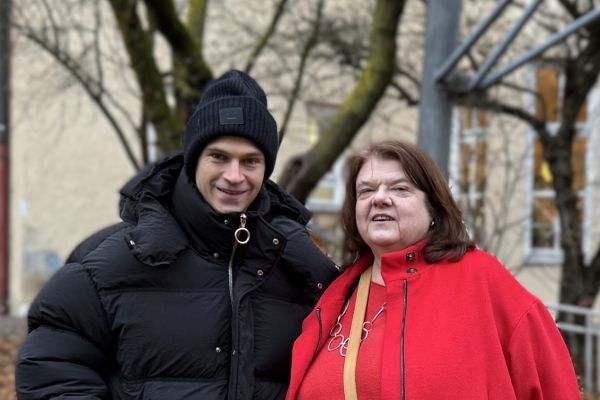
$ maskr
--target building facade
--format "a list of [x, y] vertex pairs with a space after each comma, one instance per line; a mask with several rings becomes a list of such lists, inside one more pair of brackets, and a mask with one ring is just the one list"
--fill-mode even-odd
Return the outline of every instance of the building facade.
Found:
[[[62, 264], [75, 245], [97, 229], [118, 221], [118, 190], [135, 172], [111, 124], [85, 92], [59, 64], [22, 35], [16, 34], [14, 43], [11, 161], [9, 306], [11, 314], [24, 315], [40, 287]], [[524, 123], [509, 117], [471, 107], [454, 108], [450, 160], [450, 185], [465, 214], [465, 221], [478, 244], [498, 256], [526, 287], [546, 302], [556, 302], [560, 277], [560, 230], [549, 184], [551, 176], [541, 157], [541, 149], [533, 131]], [[306, 205], [315, 213], [311, 227], [326, 251], [339, 260], [342, 236], [337, 216], [344, 197], [344, 161], [347, 154], [373, 141], [390, 138], [417, 142], [418, 109], [391, 88], [348, 149], [314, 190]], [[320, 56], [317, 48], [314, 62], [307, 71], [307, 80], [289, 121], [288, 132], [283, 142], [273, 177], [276, 181], [287, 159], [308, 150], [322, 133], [326, 125], [354, 84], [354, 70], [339, 61]], [[599, 158], [600, 102], [597, 88], [589, 97], [577, 126], [578, 134], [574, 149], [575, 184], [580, 197], [580, 210], [586, 255], [591, 257], [600, 243], [600, 228], [592, 222], [600, 218], [600, 162]], [[236, 14], [240, 1], [219, 0], [210, 8], [206, 28], [206, 53], [216, 75], [230, 68], [242, 68], [251, 47], [251, 27], [268, 25], [272, 4], [244, 8], [243, 14]], [[293, 75], [275, 73], [276, 67], [295, 60], [283, 50], [266, 52], [252, 73], [268, 92], [270, 107], [279, 123], [283, 122]], [[423, 26], [424, 7], [414, 1], [405, 11], [399, 42], [399, 60], [415, 76], [419, 76], [419, 63], [422, 58], [422, 40], [411, 36], [413, 28]], [[540, 94], [547, 103], [560, 107], [559, 90], [563, 73], [554, 66], [536, 63], [522, 69], [516, 79]], [[113, 94], [128, 108], [128, 118], [140, 119], [137, 89], [123, 59], [107, 67], [104, 76]], [[346, 2], [332, 2], [324, 12], [332, 14], [349, 10]], [[535, 111], [536, 103], [533, 96], [525, 94], [513, 100]], [[126, 134], [139, 158], [141, 151], [139, 138], [131, 131]], [[290, 26], [307, 18], [300, 11], [280, 23]], [[351, 2], [353, 12], [365, 7], [367, 17], [370, 2]], [[122, 49], [115, 47], [115, 58], [123, 58]], [[365, 21], [357, 21], [355, 31], [364, 28]]]

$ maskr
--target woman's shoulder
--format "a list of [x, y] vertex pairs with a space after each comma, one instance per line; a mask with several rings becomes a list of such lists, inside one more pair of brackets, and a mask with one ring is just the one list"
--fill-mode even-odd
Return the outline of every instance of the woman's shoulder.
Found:
[[461, 263], [467, 275], [471, 277], [474, 283], [486, 289], [491, 297], [499, 301], [509, 301], [514, 304], [519, 302], [524, 307], [529, 307], [534, 303], [539, 301], [536, 296], [521, 284], [510, 270], [497, 258], [493, 255], [481, 249], [474, 249], [466, 253], [459, 263]]
[[473, 268], [472, 272], [479, 272], [483, 274], [489, 274], [512, 275], [504, 264], [500, 260], [490, 253], [478, 248], [474, 248], [474, 249], [467, 251], [459, 262], [459, 263], [468, 268]]

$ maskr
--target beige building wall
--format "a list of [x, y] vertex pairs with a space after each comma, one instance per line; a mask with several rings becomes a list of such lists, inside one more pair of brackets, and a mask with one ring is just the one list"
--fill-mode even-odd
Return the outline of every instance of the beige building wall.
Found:
[[134, 171], [113, 131], [99, 111], [77, 85], [70, 84], [63, 70], [30, 43], [19, 40], [15, 46], [13, 65], [13, 81], [11, 149], [10, 226], [10, 309], [13, 314], [23, 315], [43, 282], [59, 267], [76, 244], [97, 229], [117, 221], [118, 189]]
[[[112, 129], [98, 110], [77, 86], [69, 83], [64, 71], [29, 43], [19, 41], [16, 46], [13, 70], [13, 113], [12, 117], [10, 307], [13, 314], [24, 315], [38, 289], [80, 240], [101, 227], [117, 221], [118, 190], [134, 172]], [[555, 302], [560, 270], [555, 266], [528, 265], [526, 261], [523, 220], [527, 218], [528, 178], [527, 150], [531, 145], [526, 127], [514, 120], [494, 117], [490, 126], [488, 186], [489, 208], [486, 212], [487, 226], [485, 248], [499, 258], [527, 288], [546, 302]], [[216, 75], [230, 68], [242, 68], [256, 35], [270, 18], [262, 6], [238, 0], [213, 2], [207, 25], [206, 54]], [[315, 120], [314, 109], [322, 105], [336, 109], [352, 88], [351, 76], [323, 62], [307, 73], [307, 81], [291, 118], [287, 135], [283, 142], [273, 177], [276, 181], [287, 159], [310, 148]], [[418, 110], [407, 106], [389, 92], [347, 151], [353, 151], [377, 140], [392, 138], [416, 142], [418, 127]], [[266, 89], [271, 109], [280, 125], [287, 105], [286, 99], [293, 82], [293, 75], [272, 75], [287, 63], [294, 65], [299, 61], [285, 54], [267, 51], [253, 74]], [[417, 28], [424, 14], [422, 3], [414, 2], [406, 12], [402, 29], [406, 39], [399, 44], [402, 61], [417, 75], [422, 52], [409, 49], [417, 40], [411, 30]], [[332, 242], [342, 240], [335, 209], [308, 204], [315, 213], [313, 228]], [[131, 77], [123, 69], [111, 71], [110, 82], [135, 115], [137, 108]], [[600, 160], [592, 154], [590, 163], [593, 204], [588, 221], [597, 221], [600, 214]], [[596, 133], [590, 143], [594, 154], [599, 154], [600, 107], [596, 97], [590, 111]], [[600, 243], [600, 226], [590, 222], [591, 244]], [[335, 8], [348, 2], [327, 2], [328, 7]], [[231, 9], [238, 9], [243, 6], [244, 14], [231, 14]], [[527, 71], [521, 71], [522, 79], [527, 80]], [[527, 102], [527, 98], [515, 98], [516, 102]], [[231, 26], [243, 26], [245, 29], [233, 30]], [[287, 24], [297, 23], [291, 16]], [[359, 2], [352, 9], [365, 6]], [[343, 174], [338, 174], [335, 179], [342, 180]], [[340, 255], [331, 249], [333, 257]], [[287, 49], [292, 55], [296, 49]]]

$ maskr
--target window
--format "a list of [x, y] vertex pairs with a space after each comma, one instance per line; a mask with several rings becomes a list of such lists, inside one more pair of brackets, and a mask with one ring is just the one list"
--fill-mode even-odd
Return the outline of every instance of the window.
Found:
[[486, 165], [487, 145], [486, 138], [487, 134], [488, 118], [485, 111], [466, 107], [457, 109], [458, 121], [458, 129], [455, 136], [458, 142], [454, 144], [455, 153], [454, 190], [457, 201], [462, 210], [471, 238], [480, 244], [483, 240], [485, 218], [484, 209], [485, 202], [484, 197], [486, 185], [487, 171]]
[[[552, 174], [548, 165], [543, 156], [543, 148], [535, 133], [531, 132], [531, 149], [532, 167], [530, 185], [530, 213], [526, 233], [526, 256], [530, 263], [556, 263], [562, 260], [562, 251], [560, 247], [560, 227], [558, 211], [554, 203], [554, 192], [552, 186]], [[536, 68], [535, 73], [535, 86], [538, 94], [535, 103], [536, 117], [546, 120], [547, 128], [551, 133], [556, 131], [560, 122], [560, 96], [563, 77], [560, 70], [556, 67], [543, 65]], [[589, 131], [586, 124], [587, 120], [587, 104], [584, 104], [578, 115], [576, 128], [578, 137], [574, 138], [572, 152], [573, 186], [579, 197], [577, 206], [579, 222], [583, 225], [585, 211], [586, 187], [586, 161], [588, 150]]]
[[[543, 160], [541, 143], [535, 139], [534, 148], [534, 162], [531, 222], [531, 248], [541, 254], [546, 251], [545, 258], [560, 255], [560, 230], [558, 212], [554, 204], [554, 193], [552, 189], [552, 175], [547, 163]], [[586, 150], [587, 138], [579, 137], [573, 142], [573, 152], [572, 165], [574, 173], [574, 187], [579, 195], [578, 208], [579, 223], [583, 223], [583, 200], [585, 177], [584, 163]]]
[[[343, 202], [344, 194], [343, 165], [343, 157], [339, 157], [334, 164], [329, 172], [325, 174], [313, 191], [311, 193], [307, 201], [307, 207], [314, 212], [338, 212]], [[308, 113], [309, 117], [308, 124], [308, 133], [309, 143], [311, 146], [317, 142], [324, 128], [336, 111], [337, 107], [331, 105], [311, 103], [308, 107]]]

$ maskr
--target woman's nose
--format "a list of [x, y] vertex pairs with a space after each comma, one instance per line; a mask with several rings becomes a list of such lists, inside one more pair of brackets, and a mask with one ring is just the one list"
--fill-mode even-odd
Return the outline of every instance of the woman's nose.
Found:
[[387, 206], [391, 205], [391, 199], [388, 192], [385, 188], [379, 187], [374, 194], [373, 199], [373, 204], [379, 206]]

